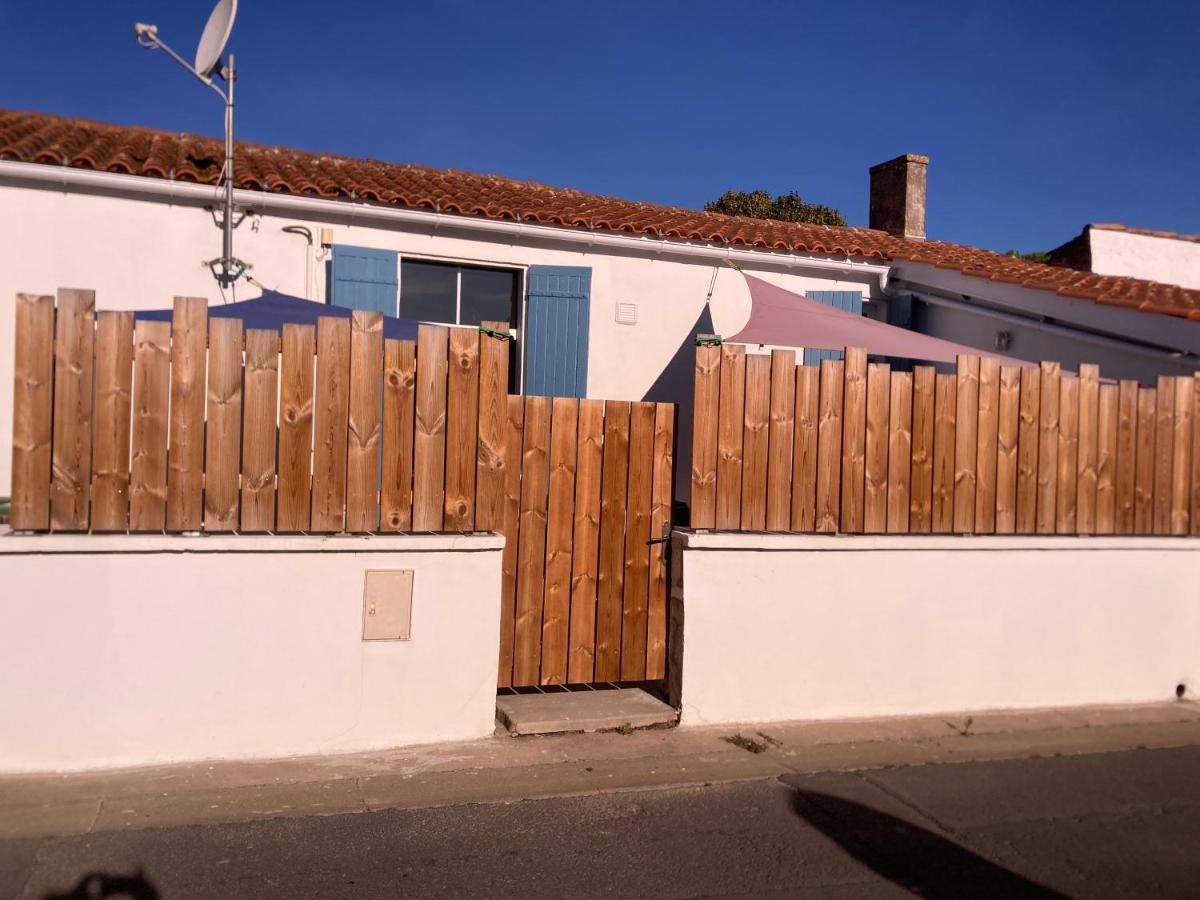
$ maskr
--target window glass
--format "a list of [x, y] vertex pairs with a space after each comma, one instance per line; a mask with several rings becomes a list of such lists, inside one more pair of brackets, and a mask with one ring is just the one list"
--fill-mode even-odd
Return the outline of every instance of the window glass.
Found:
[[482, 269], [462, 267], [460, 319], [461, 325], [478, 325], [484, 321], [508, 322], [510, 326], [515, 326], [515, 313], [517, 289], [517, 274], [511, 271]]
[[456, 324], [457, 266], [402, 260], [401, 267], [399, 316], [406, 319], [451, 324]]

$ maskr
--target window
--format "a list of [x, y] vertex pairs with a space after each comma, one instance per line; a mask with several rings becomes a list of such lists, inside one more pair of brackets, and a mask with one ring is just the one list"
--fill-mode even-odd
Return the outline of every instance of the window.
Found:
[[514, 328], [519, 327], [519, 274], [516, 270], [495, 269], [407, 259], [401, 261], [399, 314], [401, 318], [455, 325], [477, 326], [484, 321], [506, 321]]

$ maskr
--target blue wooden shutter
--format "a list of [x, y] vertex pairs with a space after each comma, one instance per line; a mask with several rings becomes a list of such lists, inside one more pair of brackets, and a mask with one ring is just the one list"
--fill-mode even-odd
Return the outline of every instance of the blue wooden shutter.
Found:
[[584, 267], [531, 266], [528, 273], [528, 299], [522, 338], [525, 344], [525, 368], [524, 393], [531, 395], [586, 397], [591, 268]]
[[334, 244], [333, 249], [329, 298], [333, 305], [354, 309], [379, 311], [389, 316], [397, 315], [398, 295], [398, 255], [395, 251], [379, 250]]
[[[806, 291], [806, 297], [858, 315], [862, 315], [862, 291]], [[836, 350], [805, 348], [803, 361], [805, 365], [818, 365], [822, 359], [842, 359], [844, 355], [844, 350]]]

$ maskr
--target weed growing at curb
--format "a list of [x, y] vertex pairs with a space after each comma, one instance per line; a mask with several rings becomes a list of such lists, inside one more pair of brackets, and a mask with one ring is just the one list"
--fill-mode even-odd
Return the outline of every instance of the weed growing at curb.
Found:
[[634, 729], [631, 723], [626, 722], [616, 728], [616, 732], [623, 735], [627, 735], [633, 733]]
[[777, 748], [782, 746], [783, 742], [761, 731], [757, 731], [756, 734], [764, 741], [771, 746]]
[[732, 736], [725, 736], [723, 740], [740, 748], [756, 754], [764, 752], [768, 746], [766, 742], [754, 740], [738, 733]]
[[951, 722], [944, 723], [961, 736], [966, 737], [972, 736], [971, 729], [973, 725], [973, 717], [968, 716], [961, 726]]

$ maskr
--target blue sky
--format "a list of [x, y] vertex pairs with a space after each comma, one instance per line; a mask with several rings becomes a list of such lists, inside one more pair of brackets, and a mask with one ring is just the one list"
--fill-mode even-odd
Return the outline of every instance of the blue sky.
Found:
[[[1193, 2], [818, 3], [800, 2], [478, 2], [376, 3], [243, 0], [230, 48], [239, 56], [238, 138], [307, 149], [488, 172], [643, 200], [697, 208], [726, 189], [798, 190], [807, 200], [836, 206], [855, 224], [867, 224], [868, 166], [907, 151], [930, 155], [928, 236], [997, 249], [1048, 249], [1071, 238], [1089, 220], [1200, 233], [1200, 4]], [[129, 0], [45, 3], [5, 1], [0, 2], [0, 49], [5, 61], [0, 106], [219, 135], [222, 115], [217, 98], [162, 56], [138, 49], [132, 34], [133, 21], [155, 22], [166, 41], [190, 58], [211, 0]]]

